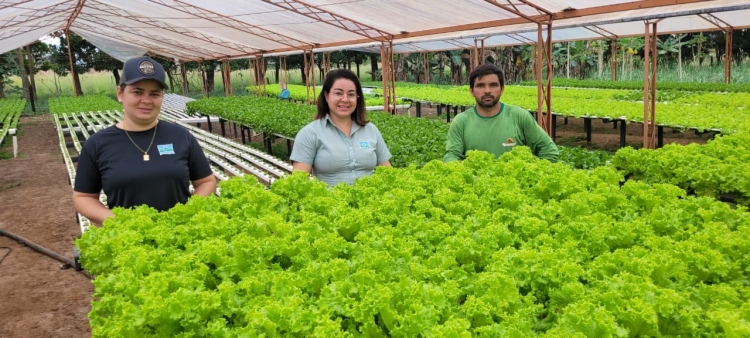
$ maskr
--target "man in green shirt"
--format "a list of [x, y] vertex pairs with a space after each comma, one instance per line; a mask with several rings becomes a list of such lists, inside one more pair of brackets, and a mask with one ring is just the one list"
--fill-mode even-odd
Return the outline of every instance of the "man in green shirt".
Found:
[[547, 134], [536, 122], [527, 110], [500, 102], [500, 98], [504, 90], [504, 78], [500, 69], [491, 64], [484, 64], [473, 70], [469, 76], [470, 92], [477, 102], [475, 106], [455, 117], [450, 126], [447, 138], [446, 152], [442, 160], [446, 162], [464, 159], [467, 150], [482, 150], [493, 154], [497, 157], [519, 145], [528, 146], [536, 156], [553, 162], [557, 160], [559, 153], [558, 148]]

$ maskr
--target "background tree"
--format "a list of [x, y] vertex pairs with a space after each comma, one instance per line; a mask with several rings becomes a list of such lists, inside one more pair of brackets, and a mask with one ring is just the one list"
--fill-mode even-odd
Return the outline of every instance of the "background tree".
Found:
[[92, 57], [88, 61], [88, 65], [96, 71], [111, 71], [113, 75], [115, 80], [115, 84], [119, 84], [120, 79], [120, 75], [119, 70], [123, 68], [124, 64], [122, 61], [118, 60], [103, 52], [98, 49], [94, 49], [96, 50], [89, 56]]
[[657, 39], [658, 55], [665, 55], [669, 64], [673, 63], [673, 54], [677, 54], [676, 61], [677, 59], [679, 79], [681, 81], [683, 76], [682, 67], [682, 48], [692, 42], [689, 40], [684, 40], [687, 36], [687, 34], [680, 34], [678, 35], [671, 35]]
[[0, 98], [6, 98], [6, 92], [20, 92], [20, 88], [12, 86], [12, 81], [10, 80], [10, 76], [18, 74], [19, 70], [15, 51], [9, 51], [0, 55]]
[[[75, 91], [83, 95], [80, 78], [79, 74], [87, 72], [90, 66], [89, 61], [97, 50], [95, 46], [76, 34], [70, 33], [70, 48], [73, 60], [73, 78]], [[70, 72], [70, 65], [67, 44], [68, 37], [64, 34], [59, 34], [59, 44], [53, 53], [52, 57], [54, 64], [52, 68], [55, 73], [61, 76], [67, 76]]]

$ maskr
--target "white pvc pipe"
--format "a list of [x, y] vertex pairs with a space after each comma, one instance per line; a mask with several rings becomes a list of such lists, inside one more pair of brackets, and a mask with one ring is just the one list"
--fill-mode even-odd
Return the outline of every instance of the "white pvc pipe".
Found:
[[16, 158], [17, 158], [18, 154], [18, 143], [17, 139], [16, 130], [14, 127], [13, 129], [9, 129], [9, 133], [14, 137], [12, 137], [13, 149], [13, 157]]

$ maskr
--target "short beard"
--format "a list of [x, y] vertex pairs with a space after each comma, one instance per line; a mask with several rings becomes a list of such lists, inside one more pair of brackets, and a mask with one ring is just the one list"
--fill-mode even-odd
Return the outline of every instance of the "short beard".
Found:
[[477, 105], [482, 107], [485, 108], [491, 108], [498, 104], [500, 98], [499, 97], [495, 99], [494, 99], [491, 104], [485, 104], [482, 98], [476, 100]]

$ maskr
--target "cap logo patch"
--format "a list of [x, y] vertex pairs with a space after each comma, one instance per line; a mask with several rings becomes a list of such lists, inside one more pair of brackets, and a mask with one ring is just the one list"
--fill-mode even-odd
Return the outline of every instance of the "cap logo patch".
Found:
[[138, 68], [141, 73], [145, 75], [151, 75], [155, 73], [155, 68], [152, 62], [148, 61], [149, 60], [144, 60], [139, 64]]

